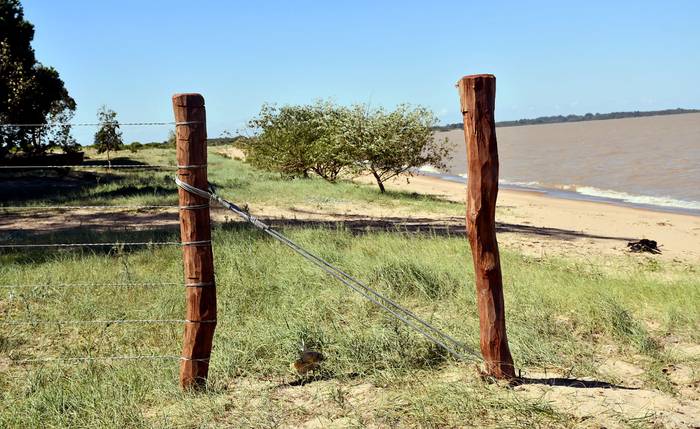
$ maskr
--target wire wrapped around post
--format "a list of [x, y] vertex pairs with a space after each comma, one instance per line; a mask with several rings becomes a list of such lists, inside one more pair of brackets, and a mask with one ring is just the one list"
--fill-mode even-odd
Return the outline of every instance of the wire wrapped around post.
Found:
[[[206, 385], [217, 313], [213, 258], [211, 237], [209, 200], [179, 188], [179, 212], [185, 281], [185, 285], [200, 285], [200, 287], [186, 287], [186, 315], [180, 371], [180, 383], [183, 388], [200, 388]], [[204, 98], [198, 94], [176, 94], [172, 99], [176, 123], [176, 148], [179, 180], [195, 187], [206, 188], [208, 184], [207, 174], [206, 121]]]

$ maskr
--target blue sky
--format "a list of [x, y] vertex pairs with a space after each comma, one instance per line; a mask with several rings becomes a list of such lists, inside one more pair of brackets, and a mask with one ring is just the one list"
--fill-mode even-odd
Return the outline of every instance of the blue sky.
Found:
[[[261, 103], [307, 103], [319, 98], [330, 98], [342, 104], [363, 102], [390, 107], [402, 102], [427, 105], [446, 123], [460, 121], [459, 105], [454, 83], [464, 74], [493, 73], [498, 77], [496, 120], [559, 114], [686, 107], [700, 108], [700, 1], [509, 1], [310, 1], [235, 2], [231, 1], [142, 1], [24, 0], [25, 15], [36, 27], [34, 46], [39, 61], [57, 68], [78, 105], [75, 122], [94, 122], [97, 108], [104, 104], [117, 111], [120, 121], [172, 121], [170, 98], [176, 92], [201, 92], [206, 98], [209, 135], [214, 138], [224, 130], [234, 131], [259, 110]], [[124, 128], [125, 141], [164, 140], [168, 130], [162, 127]], [[80, 129], [73, 132], [81, 143], [90, 143], [94, 130]]]

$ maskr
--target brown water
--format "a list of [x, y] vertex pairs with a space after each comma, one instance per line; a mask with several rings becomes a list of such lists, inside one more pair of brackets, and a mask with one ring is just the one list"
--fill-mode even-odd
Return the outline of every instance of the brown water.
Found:
[[[700, 212], [700, 114], [675, 115], [568, 123], [497, 128], [501, 183], [507, 186], [532, 188], [551, 191], [557, 196], [608, 200], [629, 204]], [[444, 174], [464, 177], [466, 170], [466, 155], [463, 132], [459, 129], [435, 134], [439, 138], [447, 138], [452, 150], [453, 158]]]

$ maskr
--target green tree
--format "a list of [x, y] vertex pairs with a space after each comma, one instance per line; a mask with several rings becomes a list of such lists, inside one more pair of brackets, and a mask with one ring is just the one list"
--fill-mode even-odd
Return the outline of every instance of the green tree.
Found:
[[352, 158], [343, 145], [338, 132], [344, 110], [329, 102], [319, 101], [313, 105], [299, 106], [284, 106], [280, 108], [267, 104], [262, 107], [258, 116], [249, 122], [249, 127], [258, 132], [257, 136], [240, 143], [252, 165], [261, 168], [279, 172], [285, 177], [308, 177], [312, 172], [331, 182], [335, 181], [343, 170], [352, 164]]
[[100, 127], [96, 133], [94, 139], [94, 145], [98, 153], [107, 153], [108, 164], [111, 166], [110, 151], [114, 151], [122, 149], [123, 146], [122, 135], [118, 121], [116, 112], [104, 106], [98, 110], [98, 118], [100, 123]]
[[449, 151], [444, 141], [435, 140], [433, 129], [438, 124], [438, 119], [429, 109], [422, 107], [414, 107], [404, 104], [398, 106], [395, 111], [388, 112], [382, 108], [372, 110], [366, 105], [354, 105], [344, 114], [340, 132], [343, 144], [350, 148], [354, 161], [355, 172], [369, 172], [374, 178], [381, 192], [385, 192], [384, 182], [403, 173], [412, 175], [415, 169], [428, 164], [436, 168], [444, 168]]
[[[34, 26], [24, 19], [23, 9], [19, 0], [0, 0], [0, 123], [21, 123], [44, 124], [48, 121], [60, 120], [65, 121], [71, 119], [76, 107], [75, 101], [70, 97], [57, 71], [53, 68], [45, 66], [37, 62], [31, 43], [34, 35]], [[71, 136], [69, 127], [1, 127], [0, 132], [0, 159], [17, 150], [33, 154], [42, 153], [53, 147], [61, 147], [69, 150], [77, 146]]]

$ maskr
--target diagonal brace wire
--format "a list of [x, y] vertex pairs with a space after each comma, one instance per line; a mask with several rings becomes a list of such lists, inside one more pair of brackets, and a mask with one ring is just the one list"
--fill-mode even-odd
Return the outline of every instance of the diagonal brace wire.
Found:
[[[307, 251], [293, 241], [273, 229], [269, 226], [236, 205], [218, 196], [211, 185], [209, 191], [202, 190], [186, 183], [175, 177], [176, 184], [181, 188], [200, 197], [215, 201], [272, 237], [286, 245], [324, 271], [401, 321], [434, 343], [440, 346], [459, 360], [481, 360], [481, 356], [476, 351], [439, 330], [430, 323], [425, 321], [409, 310], [389, 298], [384, 296], [367, 285], [321, 258]], [[456, 349], [465, 350], [472, 358], [467, 357]]]

